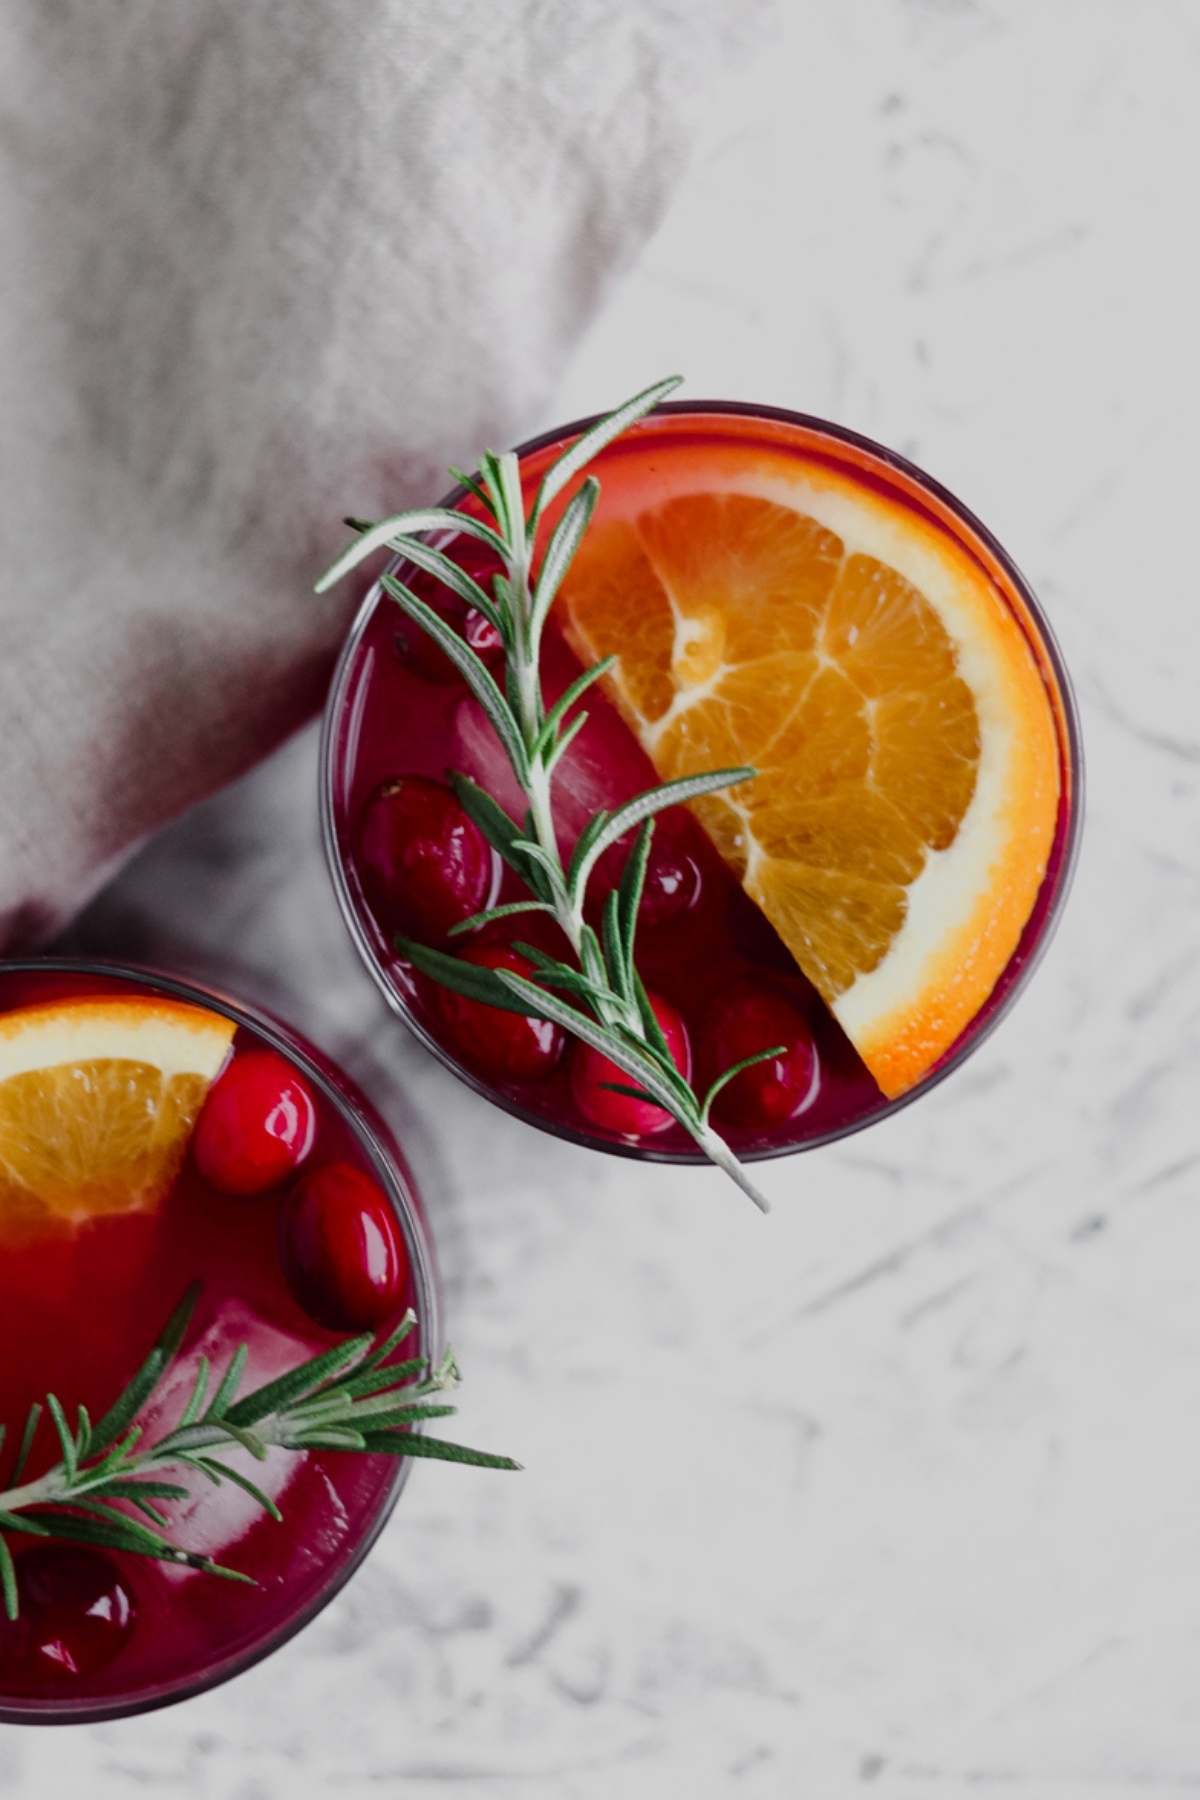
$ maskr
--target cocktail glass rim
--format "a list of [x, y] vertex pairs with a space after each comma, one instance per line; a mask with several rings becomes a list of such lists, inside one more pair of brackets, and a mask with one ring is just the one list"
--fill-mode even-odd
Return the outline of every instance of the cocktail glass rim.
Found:
[[[366, 1099], [331, 1061], [326, 1069], [315, 1059], [297, 1033], [266, 1011], [197, 980], [179, 978], [157, 968], [108, 959], [48, 956], [0, 959], [0, 974], [60, 974], [125, 981], [215, 1011], [252, 1032], [301, 1070], [323, 1100], [337, 1110], [393, 1203], [408, 1251], [425, 1354], [435, 1360], [442, 1347], [437, 1275], [432, 1246], [416, 1197], [415, 1187], [396, 1150], [389, 1147]], [[361, 1537], [308, 1602], [258, 1641], [205, 1667], [196, 1677], [149, 1685], [129, 1695], [74, 1700], [68, 1695], [0, 1697], [0, 1724], [85, 1724], [136, 1716], [201, 1695], [254, 1667], [287, 1643], [323, 1611], [360, 1567], [389, 1520], [411, 1471], [408, 1458], [390, 1459], [390, 1478]]]
[[[908, 1091], [862, 1115], [805, 1139], [737, 1149], [743, 1162], [769, 1161], [826, 1146], [892, 1117], [939, 1085], [985, 1042], [1025, 990], [1055, 934], [1075, 874], [1084, 814], [1084, 761], [1080, 723], [1073, 688], [1058, 642], [1029, 581], [989, 529], [947, 488], [910, 460], [863, 434], [821, 418], [771, 405], [725, 400], [699, 399], [663, 403], [647, 416], [644, 425], [664, 416], [719, 416], [759, 420], [798, 427], [865, 454], [892, 469], [953, 514], [996, 560], [1028, 609], [1030, 620], [1050, 664], [1061, 700], [1070, 787], [1066, 835], [1053, 877], [1055, 885], [1034, 944], [996, 1002], [985, 1004], [986, 1017], [967, 1028], [960, 1042]], [[435, 1058], [468, 1087], [508, 1114], [550, 1135], [579, 1146], [642, 1162], [703, 1167], [708, 1161], [699, 1147], [603, 1137], [571, 1121], [533, 1111], [454, 1058], [396, 989], [375, 952], [351, 891], [337, 836], [337, 748], [347, 683], [353, 671], [359, 646], [378, 605], [387, 599], [377, 578], [365, 594], [346, 635], [333, 672], [322, 717], [319, 754], [319, 803], [324, 851], [339, 910], [361, 958], [386, 1004]], [[521, 459], [578, 435], [603, 415], [592, 415], [544, 432], [515, 447]], [[468, 491], [458, 483], [437, 505], [455, 508]], [[405, 558], [396, 554], [381, 573], [401, 569]]]

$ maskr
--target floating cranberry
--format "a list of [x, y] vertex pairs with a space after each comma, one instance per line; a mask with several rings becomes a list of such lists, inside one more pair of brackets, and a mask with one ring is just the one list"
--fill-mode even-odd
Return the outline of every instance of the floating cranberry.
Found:
[[498, 874], [497, 857], [484, 837], [446, 785], [420, 776], [401, 776], [383, 784], [366, 805], [359, 828], [359, 853], [362, 881], [369, 901], [384, 928], [439, 939], [444, 938], [452, 926], [487, 906]]
[[[688, 816], [670, 810], [657, 818], [651, 841], [638, 916], [638, 927], [654, 930], [677, 921], [698, 906], [704, 882], [695, 852], [694, 834], [698, 829]], [[600, 899], [608, 888], [618, 884], [637, 834], [631, 834], [602, 857], [593, 890]]]
[[[410, 581], [413, 591], [465, 640], [480, 658], [495, 670], [503, 660], [503, 645], [499, 633], [478, 608], [467, 605], [436, 578], [421, 576]], [[406, 615], [396, 633], [396, 647], [406, 665], [425, 679], [440, 683], [462, 680], [459, 672], [429, 634]], [[476, 559], [467, 547], [455, 559], [490, 595], [492, 577], [502, 571], [499, 561], [484, 552]]]
[[124, 1647], [135, 1626], [136, 1608], [126, 1579], [106, 1556], [88, 1549], [58, 1544], [35, 1547], [16, 1560], [20, 1613], [14, 1622], [0, 1615], [0, 1676], [23, 1685], [55, 1685], [86, 1678], [108, 1665]]
[[351, 1164], [335, 1162], [312, 1169], [300, 1177], [287, 1196], [280, 1214], [280, 1256], [286, 1279], [298, 1303], [318, 1323], [331, 1330], [358, 1331], [373, 1329], [394, 1315], [404, 1294], [408, 1270], [407, 1254], [392, 1206], [379, 1184]]
[[[562, 1030], [550, 1021], [499, 1009], [443, 988], [437, 991], [437, 1005], [449, 1047], [466, 1063], [494, 1079], [530, 1080], [545, 1076], [558, 1064], [565, 1044]], [[528, 960], [509, 946], [500, 944], [474, 945], [463, 953], [463, 960], [483, 968], [508, 970], [532, 978], [535, 970]]]
[[211, 1088], [197, 1122], [192, 1142], [194, 1161], [204, 1179], [223, 1193], [245, 1196], [261, 1193], [281, 1182], [297, 1168], [311, 1149], [315, 1127], [315, 1104], [307, 1083], [282, 1056], [271, 1050], [251, 1050], [237, 1054]]
[[679, 839], [665, 838], [660, 844], [656, 837], [651, 846], [639, 914], [639, 924], [652, 930], [674, 922], [697, 905], [701, 892], [702, 880], [699, 866]]
[[[395, 635], [396, 648], [407, 667], [429, 681], [448, 684], [462, 679], [460, 672], [434, 640], [421, 626], [407, 618]], [[445, 606], [434, 607], [494, 672], [503, 659], [503, 642], [497, 629], [476, 607], [452, 609]]]
[[[573, 1047], [570, 1071], [571, 1091], [578, 1108], [591, 1123], [622, 1135], [646, 1137], [670, 1127], [672, 1116], [656, 1104], [612, 1091], [608, 1083], [636, 1086], [637, 1081], [596, 1050], [580, 1042]], [[650, 996], [651, 1005], [678, 1069], [687, 1079], [690, 1075], [691, 1059], [689, 1037], [682, 1017], [670, 1003], [660, 997]]]
[[705, 1085], [745, 1057], [774, 1046], [784, 1046], [781, 1054], [740, 1073], [716, 1097], [712, 1110], [717, 1117], [750, 1128], [768, 1128], [784, 1123], [812, 1101], [819, 1077], [817, 1053], [808, 1021], [802, 1010], [782, 991], [754, 978], [738, 982], [717, 997], [706, 1014], [699, 1041], [698, 1060]]

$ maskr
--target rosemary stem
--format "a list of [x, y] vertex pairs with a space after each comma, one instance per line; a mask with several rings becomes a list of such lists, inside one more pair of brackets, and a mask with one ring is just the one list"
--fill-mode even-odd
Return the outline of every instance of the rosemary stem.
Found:
[[[598, 861], [663, 810], [752, 779], [756, 771], [746, 765], [667, 780], [591, 818], [566, 865], [559, 845], [552, 791], [554, 773], [587, 715], [568, 716], [578, 699], [619, 660], [614, 653], [581, 672], [547, 711], [542, 681], [541, 640], [551, 607], [593, 516], [601, 485], [592, 474], [567, 498], [585, 465], [679, 385], [674, 376], [651, 386], [581, 432], [544, 470], [529, 512], [517, 453], [484, 453], [478, 478], [460, 477], [493, 522], [453, 509], [416, 510], [367, 529], [317, 584], [320, 592], [386, 543], [399, 551], [410, 545], [416, 566], [437, 574], [454, 593], [480, 608], [502, 637], [504, 668], [499, 679], [464, 638], [400, 582], [384, 580], [388, 592], [431, 635], [464, 678], [506, 753], [525, 805], [519, 819], [467, 776], [452, 777], [468, 814], [530, 891], [532, 900], [489, 907], [455, 929], [475, 928], [523, 910], [553, 915], [570, 948], [575, 964], [535, 950], [538, 972], [488, 971], [407, 939], [397, 940], [419, 969], [468, 998], [512, 1009], [514, 993], [527, 1003], [521, 1009], [556, 1022], [614, 1065], [624, 1080], [608, 1084], [646, 1099], [676, 1120], [703, 1152], [761, 1207], [766, 1206], [728, 1144], [710, 1125], [707, 1111], [669, 1048], [634, 963], [635, 923], [646, 875], [647, 835], [628, 854], [622, 880], [609, 892], [595, 928], [585, 913], [585, 890]], [[420, 545], [419, 534], [446, 527], [485, 541], [504, 569], [492, 577], [492, 599], [448, 557]], [[543, 545], [537, 541], [545, 513], [561, 494], [565, 501]], [[740, 1071], [740, 1064], [717, 1083], [717, 1090]]]
[[69, 1488], [62, 1466], [56, 1466], [45, 1475], [23, 1485], [0, 1493], [0, 1512], [15, 1513], [34, 1505], [50, 1503], [62, 1498]]
[[687, 1127], [698, 1146], [716, 1166], [723, 1170], [764, 1214], [769, 1210], [768, 1202], [751, 1180], [743, 1166], [720, 1134], [707, 1125], [698, 1131], [689, 1124]]

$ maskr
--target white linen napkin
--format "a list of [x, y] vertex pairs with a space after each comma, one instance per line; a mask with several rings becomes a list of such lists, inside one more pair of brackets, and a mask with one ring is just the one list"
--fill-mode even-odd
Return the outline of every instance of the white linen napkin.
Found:
[[[0, 785], [0, 949], [48, 937], [149, 831], [259, 758], [315, 709], [351, 597], [312, 598], [311, 578], [344, 537], [338, 522], [347, 506], [366, 515], [442, 492], [445, 464], [512, 440], [539, 410], [574, 339], [659, 218], [717, 76], [762, 27], [761, 10], [740, 0], [390, 0], [372, 6], [265, 0], [9, 0], [0, 19], [0, 550], [0, 707], [6, 751]], [[631, 387], [663, 371], [642, 369], [631, 345]]]

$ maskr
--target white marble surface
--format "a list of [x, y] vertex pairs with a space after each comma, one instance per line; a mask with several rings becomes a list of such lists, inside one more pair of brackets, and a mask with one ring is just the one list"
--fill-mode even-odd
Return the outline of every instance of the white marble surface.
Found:
[[440, 1239], [454, 1337], [467, 1371], [463, 1430], [523, 1457], [520, 1478], [421, 1466], [383, 1543], [345, 1597], [272, 1661], [211, 1696], [141, 1721], [58, 1733], [0, 1731], [0, 1795], [272, 1800], [319, 1794], [605, 1800], [1019, 1794], [1022, 1800], [1082, 1800], [1200, 1790], [1200, 1472], [1196, 1077], [1199, 1037], [1194, 421], [1197, 391], [1193, 225], [1200, 10], [1188, 0], [813, 0], [794, 8], [788, 50], [715, 128], [715, 145], [641, 269], [583, 350], [554, 410], [570, 417], [678, 365], [695, 393], [767, 399], [840, 419], [912, 454], [988, 519], [1043, 594], [1077, 679], [1090, 761], [1090, 820], [1077, 888], [1052, 954], [1017, 1011], [963, 1072], [922, 1104], [849, 1144], [767, 1169], [774, 1214], [764, 1222], [714, 1175], [642, 1169], [550, 1142], [477, 1101], [385, 1019], [345, 940], [317, 854], [312, 735], [150, 847], [79, 928], [75, 943], [191, 965], [281, 1006], [364, 1079], [404, 1134]]

